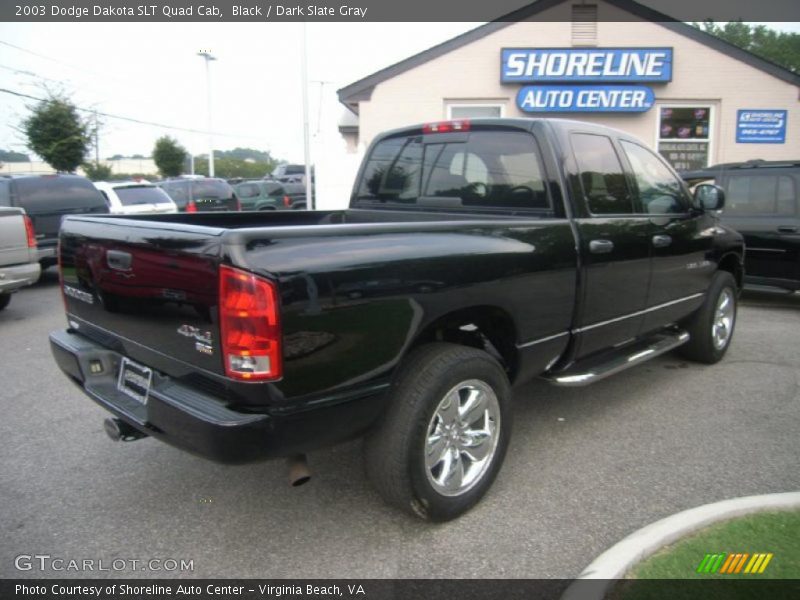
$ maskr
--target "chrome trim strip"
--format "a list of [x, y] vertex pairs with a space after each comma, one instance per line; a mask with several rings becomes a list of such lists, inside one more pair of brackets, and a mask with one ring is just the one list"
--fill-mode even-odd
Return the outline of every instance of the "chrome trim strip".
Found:
[[516, 346], [518, 349], [522, 349], [559, 338], [568, 335], [570, 331], [565, 331], [560, 333], [546, 337], [523, 343]]
[[573, 333], [579, 333], [610, 324], [658, 310], [683, 302], [704, 296], [704, 293], [697, 293], [692, 295], [671, 301], [626, 315], [612, 319], [596, 323], [579, 328], [573, 329]]
[[769, 248], [747, 247], [747, 252], [764, 252], [781, 253], [785, 253], [788, 251], [785, 249]]

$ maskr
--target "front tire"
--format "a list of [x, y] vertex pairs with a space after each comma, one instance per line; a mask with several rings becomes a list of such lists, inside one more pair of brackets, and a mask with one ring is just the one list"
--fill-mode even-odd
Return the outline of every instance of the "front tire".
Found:
[[447, 521], [461, 515], [477, 503], [490, 487], [501, 467], [510, 437], [512, 417], [509, 381], [501, 365], [490, 354], [474, 348], [445, 343], [432, 343], [415, 350], [402, 365], [393, 385], [391, 403], [381, 421], [365, 439], [366, 472], [377, 490], [388, 503], [425, 519], [436, 521]]
[[737, 315], [737, 302], [738, 292], [735, 280], [729, 272], [719, 270], [713, 277], [703, 305], [688, 321], [686, 328], [690, 335], [690, 341], [680, 348], [680, 353], [687, 358], [708, 364], [714, 364], [722, 359], [731, 343]]

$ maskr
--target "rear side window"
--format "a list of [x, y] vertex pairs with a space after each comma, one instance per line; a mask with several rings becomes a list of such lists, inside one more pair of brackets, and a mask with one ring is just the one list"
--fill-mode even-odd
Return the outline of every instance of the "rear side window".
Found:
[[103, 197], [89, 180], [79, 177], [42, 176], [38, 177], [22, 178], [14, 180], [16, 196], [16, 203], [31, 214], [74, 209], [90, 209], [98, 208], [106, 211], [107, 206]]
[[797, 215], [797, 187], [793, 178], [785, 175], [733, 175], [728, 178], [724, 213], [733, 216], [766, 215], [793, 216]]
[[640, 202], [645, 213], [650, 214], [683, 214], [687, 209], [684, 200], [683, 186], [658, 157], [648, 150], [637, 144], [621, 140], [620, 144], [632, 168], [637, 186]]
[[590, 212], [595, 215], [612, 214], [629, 214], [633, 212], [630, 194], [621, 164], [610, 138], [599, 135], [578, 133], [571, 136], [572, 144], [579, 171], [580, 184]]
[[10, 196], [9, 185], [8, 181], [0, 180], [0, 206], [10, 206]]
[[163, 183], [160, 187], [169, 195], [179, 208], [183, 209], [186, 205], [188, 201], [188, 187], [179, 183]]
[[171, 202], [170, 198], [164, 191], [157, 187], [153, 186], [127, 186], [114, 188], [114, 190], [123, 205], [127, 206], [147, 204], [167, 204]]
[[473, 131], [467, 135], [437, 139], [436, 135], [386, 139], [376, 145], [369, 158], [357, 193], [358, 200], [450, 207], [454, 206], [473, 207], [477, 209], [549, 209], [550, 205], [544, 183], [539, 149], [532, 135], [522, 132]]
[[257, 185], [253, 184], [243, 184], [236, 187], [239, 197], [244, 199], [251, 198], [259, 196], [259, 189]]

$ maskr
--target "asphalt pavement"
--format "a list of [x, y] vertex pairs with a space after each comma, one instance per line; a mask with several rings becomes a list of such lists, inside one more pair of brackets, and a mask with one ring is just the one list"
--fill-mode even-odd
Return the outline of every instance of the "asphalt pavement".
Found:
[[[0, 540], [0, 577], [46, 577], [471, 578], [575, 578], [599, 553], [642, 526], [691, 507], [734, 497], [800, 490], [800, 295], [748, 291], [743, 298], [734, 340], [724, 361], [714, 366], [697, 365], [670, 354], [586, 388], [556, 388], [537, 381], [515, 391], [515, 429], [505, 464], [491, 491], [477, 507], [453, 523], [426, 524], [386, 507], [365, 479], [358, 441], [308, 455], [313, 477], [308, 485], [290, 489], [285, 465], [278, 461], [235, 467], [217, 465], [149, 439], [115, 444], [102, 432], [105, 413], [68, 382], [51, 359], [47, 332], [66, 326], [54, 268], [35, 286], [19, 292], [0, 316]], [[172, 569], [172, 561], [191, 561], [191, 570]]]

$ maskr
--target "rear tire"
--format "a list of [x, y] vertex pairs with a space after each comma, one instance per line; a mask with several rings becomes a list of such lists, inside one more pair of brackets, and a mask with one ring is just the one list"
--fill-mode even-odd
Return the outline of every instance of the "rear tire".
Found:
[[11, 294], [0, 294], [0, 311], [4, 309], [9, 305], [11, 298]]
[[692, 360], [709, 364], [714, 364], [722, 359], [731, 343], [737, 315], [737, 301], [738, 291], [734, 277], [727, 271], [718, 271], [713, 277], [704, 302], [700, 309], [687, 321], [686, 328], [690, 335], [690, 340], [679, 349], [680, 354]]
[[490, 487], [501, 467], [510, 437], [512, 418], [508, 377], [499, 363], [487, 353], [470, 347], [444, 343], [432, 343], [418, 348], [404, 361], [392, 386], [390, 404], [378, 425], [369, 433], [365, 441], [365, 460], [368, 477], [382, 497], [390, 504], [424, 519], [435, 521], [446, 521], [461, 515], [477, 503]]

